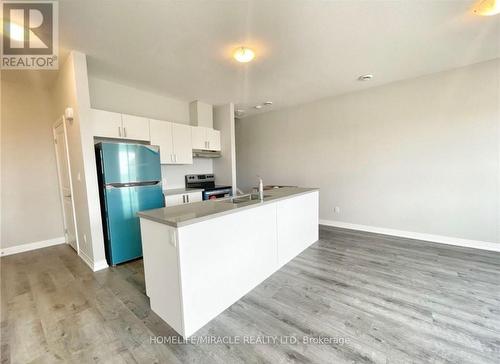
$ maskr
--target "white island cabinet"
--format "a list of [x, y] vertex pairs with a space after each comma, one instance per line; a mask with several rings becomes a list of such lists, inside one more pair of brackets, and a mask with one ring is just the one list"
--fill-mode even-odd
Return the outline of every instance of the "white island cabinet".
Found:
[[318, 189], [294, 188], [284, 188], [277, 190], [267, 191], [264, 201], [255, 200], [239, 203], [227, 201], [207, 201], [140, 212], [146, 291], [149, 297], [152, 310], [185, 338], [193, 334], [306, 248], [318, 240], [318, 205], [319, 193]]

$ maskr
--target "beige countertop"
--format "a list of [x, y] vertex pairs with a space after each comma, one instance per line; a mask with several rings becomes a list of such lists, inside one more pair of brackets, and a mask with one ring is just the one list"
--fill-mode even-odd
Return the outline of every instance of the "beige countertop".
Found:
[[254, 208], [267, 204], [294, 197], [319, 190], [315, 188], [287, 187], [283, 188], [264, 191], [264, 201], [256, 200], [250, 200], [245, 202], [233, 203], [228, 200], [210, 200], [144, 211], [138, 212], [139, 217], [175, 227], [180, 227], [192, 224], [228, 214], [238, 212], [245, 209]]

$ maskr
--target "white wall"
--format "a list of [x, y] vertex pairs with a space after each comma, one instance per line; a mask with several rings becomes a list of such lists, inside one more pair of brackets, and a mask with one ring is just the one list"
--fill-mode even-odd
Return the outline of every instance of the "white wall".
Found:
[[189, 102], [160, 95], [98, 78], [89, 75], [90, 101], [91, 107], [104, 110], [141, 116], [156, 119], [180, 123], [189, 124]]
[[34, 77], [32, 81], [7, 81], [2, 78], [1, 87], [1, 201], [1, 220], [2, 230], [0, 248], [6, 248], [23, 244], [55, 239], [64, 239], [63, 224], [52, 130], [52, 126], [55, 121], [50, 91]]
[[228, 185], [233, 187], [233, 194], [236, 194], [236, 166], [235, 143], [235, 129], [234, 106], [232, 103], [227, 104], [214, 107], [213, 127], [221, 132], [221, 157], [214, 159], [214, 172], [216, 179], [216, 183], [219, 185]]
[[[255, 174], [262, 175], [266, 184], [286, 184], [320, 187], [320, 218], [356, 224], [489, 242], [499, 242], [499, 187], [500, 59], [492, 61], [371, 89], [237, 120], [236, 134], [238, 186], [247, 188], [256, 184]], [[334, 213], [334, 206], [340, 207], [340, 213]]]

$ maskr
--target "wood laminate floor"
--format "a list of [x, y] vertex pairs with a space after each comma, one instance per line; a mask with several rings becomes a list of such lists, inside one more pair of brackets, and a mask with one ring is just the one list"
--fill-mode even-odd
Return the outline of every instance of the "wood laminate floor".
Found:
[[[321, 227], [320, 240], [236, 303], [198, 332], [195, 337], [207, 338], [213, 337], [226, 343], [207, 344], [165, 344], [151, 343], [151, 337], [159, 336], [163, 340], [176, 336], [172, 329], [150, 310], [144, 287], [143, 265], [140, 260], [94, 273], [90, 271], [69, 246], [62, 245], [1, 258], [1, 363], [45, 363], [64, 362], [87, 363], [278, 363], [282, 362], [327, 363], [500, 363], [500, 254], [340, 229]], [[288, 337], [296, 338], [298, 343], [257, 344], [227, 343], [230, 340], [295, 340]], [[302, 344], [302, 337], [323, 339], [323, 344]]]

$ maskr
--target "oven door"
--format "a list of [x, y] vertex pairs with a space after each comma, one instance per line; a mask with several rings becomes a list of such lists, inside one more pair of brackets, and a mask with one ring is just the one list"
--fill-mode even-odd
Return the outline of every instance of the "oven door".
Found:
[[227, 197], [230, 197], [232, 194], [232, 189], [230, 188], [224, 188], [220, 189], [208, 190], [203, 191], [203, 200], [209, 200]]

